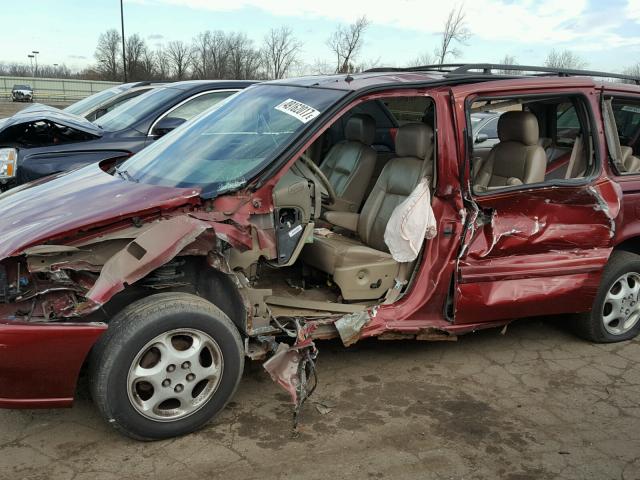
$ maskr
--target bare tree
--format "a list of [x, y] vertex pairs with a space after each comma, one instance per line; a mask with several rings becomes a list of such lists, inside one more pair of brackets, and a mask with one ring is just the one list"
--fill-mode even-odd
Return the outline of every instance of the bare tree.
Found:
[[[500, 61], [499, 64], [504, 65], [518, 65], [518, 63], [516, 57], [511, 55], [506, 54]], [[513, 70], [505, 69], [501, 70], [497, 72], [504, 75], [512, 75], [517, 74], [517, 71]]]
[[127, 38], [125, 48], [126, 55], [127, 59], [126, 63], [127, 71], [127, 78], [132, 81], [135, 80], [143, 79], [145, 74], [143, 60], [147, 50], [146, 42], [137, 34], [133, 34]]
[[448, 56], [458, 57], [461, 53], [459, 49], [454, 46], [458, 44], [466, 45], [471, 35], [469, 30], [466, 25], [465, 18], [465, 14], [463, 10], [463, 6], [459, 6], [456, 10], [455, 6], [449, 13], [444, 30], [441, 34], [440, 44], [434, 52], [438, 63], [443, 65]]
[[261, 54], [253, 45], [253, 40], [249, 39], [244, 33], [229, 34], [227, 39], [228, 45], [228, 73], [231, 78], [236, 79], [250, 79], [257, 78], [261, 63]]
[[157, 74], [157, 57], [155, 52], [148, 48], [145, 48], [142, 54], [140, 65], [140, 79], [148, 80], [155, 79]]
[[156, 66], [157, 77], [161, 80], [166, 80], [170, 78], [171, 74], [171, 63], [167, 49], [163, 47], [159, 47], [155, 52]]
[[416, 67], [430, 65], [437, 63], [437, 60], [434, 55], [432, 55], [426, 52], [417, 57], [410, 61], [408, 65], [410, 67]]
[[211, 39], [211, 32], [209, 31], [199, 33], [193, 40], [191, 54], [190, 56], [193, 62], [194, 72], [194, 77], [203, 79], [210, 78], [209, 63], [209, 54]]
[[168, 43], [166, 54], [168, 58], [170, 67], [176, 80], [182, 80], [186, 78], [192, 58], [192, 51], [188, 45], [181, 41], [172, 41]]
[[111, 29], [99, 35], [98, 43], [94, 55], [98, 64], [97, 68], [107, 80], [117, 81], [120, 78], [118, 73], [120, 63], [119, 59], [120, 55], [121, 37], [117, 30]]
[[230, 51], [230, 40], [223, 31], [215, 31], [211, 33], [210, 38], [208, 54], [210, 69], [210, 76], [205, 78], [221, 79], [226, 78], [228, 69], [228, 63]]
[[364, 15], [348, 26], [339, 26], [333, 33], [327, 41], [328, 46], [336, 56], [336, 73], [348, 73], [354, 71], [354, 63], [357, 56], [361, 50], [363, 42], [363, 35], [370, 23]]
[[[626, 68], [623, 70], [623, 74], [624, 74], [640, 78], [640, 62], [636, 63], [636, 64]], [[626, 80], [623, 82], [628, 83], [636, 83], [632, 80]]]
[[568, 50], [561, 51], [551, 50], [547, 56], [544, 65], [551, 68], [568, 69], [582, 69], [587, 66], [587, 62], [583, 60], [580, 56]]
[[264, 36], [264, 45], [262, 53], [264, 64], [268, 78], [279, 79], [286, 77], [290, 70], [298, 61], [297, 56], [302, 45], [293, 35], [292, 29], [283, 26], [277, 29], [272, 29]]

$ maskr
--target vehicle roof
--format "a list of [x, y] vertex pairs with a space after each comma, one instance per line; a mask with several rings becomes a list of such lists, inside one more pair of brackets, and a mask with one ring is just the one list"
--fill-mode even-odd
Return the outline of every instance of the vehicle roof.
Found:
[[180, 89], [185, 91], [194, 89], [210, 87], [214, 87], [222, 89], [227, 88], [246, 87], [257, 82], [256, 80], [189, 80], [185, 81], [173, 82], [164, 84], [163, 87], [168, 88]]
[[[565, 74], [562, 70], [556, 73], [550, 72], [543, 74], [520, 74], [486, 73], [469, 70], [462, 74], [456, 74], [447, 70], [438, 71], [432, 68], [427, 71], [420, 71], [421, 66], [414, 69], [383, 68], [352, 74], [337, 74], [308, 76], [271, 81], [265, 83], [322, 88], [328, 88], [349, 91], [355, 91], [371, 87], [401, 87], [405, 85], [424, 86], [435, 83], [448, 85], [469, 84], [475, 84], [483, 82], [499, 82], [503, 86], [517, 86], [525, 84], [531, 86], [569, 85], [590, 86], [597, 88], [621, 90], [629, 92], [640, 93], [640, 86], [621, 82], [612, 78], [608, 81], [595, 80], [591, 74], [597, 74], [601, 72], [577, 71], [572, 70]], [[470, 64], [467, 68], [478, 68]], [[552, 70], [545, 67], [539, 68], [543, 70]], [[597, 79], [603, 75], [596, 75]]]

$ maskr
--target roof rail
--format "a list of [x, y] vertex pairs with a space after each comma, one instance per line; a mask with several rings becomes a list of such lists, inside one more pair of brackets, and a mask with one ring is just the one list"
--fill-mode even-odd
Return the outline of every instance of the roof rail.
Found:
[[631, 75], [617, 73], [585, 70], [577, 69], [569, 69], [540, 66], [514, 65], [482, 63], [461, 63], [457, 64], [439, 64], [400, 68], [386, 68], [384, 67], [367, 70], [369, 72], [382, 72], [386, 71], [407, 72], [437, 72], [444, 73], [448, 76], [481, 75], [510, 76], [521, 74], [533, 76], [549, 76], [553, 75], [562, 77], [581, 76], [625, 80], [640, 85], [640, 77]]

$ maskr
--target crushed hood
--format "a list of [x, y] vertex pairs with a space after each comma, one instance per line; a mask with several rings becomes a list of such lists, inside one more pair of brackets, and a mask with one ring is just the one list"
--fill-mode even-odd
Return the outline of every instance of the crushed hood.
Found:
[[176, 208], [182, 205], [199, 203], [199, 190], [157, 186], [128, 182], [117, 176], [113, 176], [103, 171], [97, 163], [72, 172], [13, 189], [0, 196], [0, 259], [19, 254], [28, 247], [83, 230], [110, 224], [150, 211]]
[[48, 121], [69, 127], [100, 138], [103, 134], [103, 130], [83, 117], [71, 114], [56, 108], [40, 104], [35, 104], [22, 110], [11, 117], [0, 120], [0, 134], [8, 128], [40, 121]]

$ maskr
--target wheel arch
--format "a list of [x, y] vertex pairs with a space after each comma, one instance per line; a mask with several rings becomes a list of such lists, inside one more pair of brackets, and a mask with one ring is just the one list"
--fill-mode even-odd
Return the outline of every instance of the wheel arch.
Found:
[[614, 251], [625, 251], [636, 254], [640, 255], [640, 236], [633, 236], [635, 237], [630, 237], [617, 244], [612, 251], [611, 254], [612, 256]]

